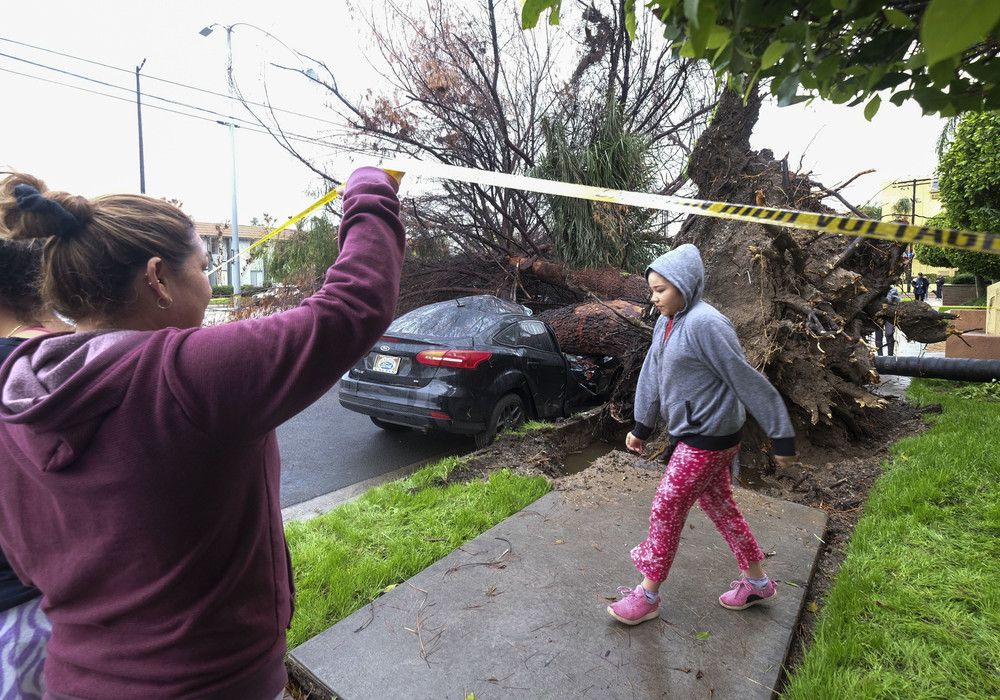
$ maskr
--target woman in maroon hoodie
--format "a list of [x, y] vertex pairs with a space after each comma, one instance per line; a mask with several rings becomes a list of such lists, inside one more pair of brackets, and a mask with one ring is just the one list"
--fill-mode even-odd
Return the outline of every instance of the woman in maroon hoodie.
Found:
[[53, 622], [45, 669], [46, 699], [63, 700], [113, 697], [272, 700], [285, 688], [285, 635], [293, 610], [292, 576], [279, 505], [280, 463], [274, 429], [318, 399], [371, 347], [394, 317], [405, 234], [398, 218], [397, 181], [383, 170], [362, 167], [346, 183], [339, 258], [328, 271], [323, 287], [297, 308], [270, 317], [201, 328], [210, 293], [205, 250], [188, 217], [170, 203], [140, 195], [109, 195], [91, 199], [50, 191], [32, 176], [12, 174], [0, 183], [0, 236], [17, 239], [45, 238], [43, 296], [57, 313], [76, 322], [76, 332], [51, 334], [24, 342], [0, 370], [0, 542], [20, 580], [42, 590], [42, 609]]

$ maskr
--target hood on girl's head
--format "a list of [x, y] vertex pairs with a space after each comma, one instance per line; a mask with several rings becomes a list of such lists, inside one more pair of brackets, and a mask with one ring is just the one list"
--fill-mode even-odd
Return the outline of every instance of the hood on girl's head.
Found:
[[646, 269], [645, 275], [648, 280], [649, 271], [655, 271], [676, 287], [684, 297], [686, 304], [682, 311], [685, 311], [701, 298], [704, 289], [705, 281], [704, 266], [698, 249], [693, 244], [683, 244], [654, 260]]

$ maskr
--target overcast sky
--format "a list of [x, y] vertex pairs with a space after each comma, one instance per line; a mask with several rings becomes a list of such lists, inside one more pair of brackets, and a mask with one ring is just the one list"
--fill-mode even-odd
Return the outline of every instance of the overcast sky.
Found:
[[[858, 177], [842, 194], [855, 205], [862, 205], [873, 199], [877, 204], [879, 192], [888, 181], [932, 176], [937, 164], [935, 145], [946, 120], [922, 115], [915, 103], [895, 108], [885, 95], [881, 108], [870, 123], [864, 119], [862, 106], [850, 108], [816, 100], [812, 104], [778, 108], [772, 101], [764, 106], [751, 140], [753, 148], [770, 148], [779, 159], [788, 153], [790, 169], [797, 170], [801, 161], [803, 172], [813, 172], [813, 178], [830, 189], [860, 173], [872, 168], [876, 172]], [[831, 199], [828, 203], [839, 210], [839, 203]]]
[[[324, 91], [295, 74], [273, 69], [271, 62], [296, 67], [297, 59], [282, 43], [343, 67], [344, 80], [361, 67], [343, 2], [184, 0], [161, 2], [56, 0], [43, 4], [5, 3], [0, 29], [0, 91], [5, 97], [0, 133], [0, 164], [40, 176], [50, 187], [90, 196], [109, 192], [140, 191], [135, 69], [145, 59], [140, 75], [145, 183], [147, 194], [178, 199], [200, 221], [222, 221], [231, 219], [231, 147], [228, 127], [216, 123], [234, 113], [228, 97], [226, 31], [221, 27], [205, 38], [198, 32], [209, 24], [235, 25], [232, 34], [234, 65], [242, 88], [258, 93], [261, 77], [266, 77], [274, 104], [313, 118], [284, 114], [291, 131], [314, 139], [333, 130], [324, 112]], [[319, 179], [252, 124], [240, 106], [235, 113], [244, 124], [236, 132], [239, 220], [243, 225], [266, 212], [282, 220], [302, 210], [313, 200], [305, 192], [320, 186]], [[299, 142], [307, 152], [319, 158], [332, 158], [338, 153]]]
[[[294, 74], [274, 69], [270, 64], [297, 65], [286, 44], [338, 68], [338, 80], [363, 86], [365, 63], [343, 1], [262, 3], [257, 0], [176, 0], [165, 2], [51, 0], [45, 4], [5, 2], [0, 35], [0, 92], [5, 98], [0, 127], [0, 164], [40, 176], [51, 187], [89, 196], [110, 192], [139, 191], [138, 132], [134, 68], [146, 60], [140, 74], [146, 194], [176, 198], [198, 221], [219, 222], [231, 220], [231, 151], [228, 128], [217, 123], [231, 113], [226, 76], [226, 31], [220, 28], [205, 38], [198, 31], [209, 24], [236, 25], [232, 33], [234, 62], [241, 85], [251, 91], [266, 76], [273, 102], [295, 113], [283, 115], [292, 131], [307, 138], [326, 138], [333, 130], [324, 109], [325, 93]], [[791, 168], [812, 171], [818, 180], [831, 187], [870, 167], [878, 172], [860, 178], [846, 194], [859, 205], [875, 194], [886, 180], [930, 175], [936, 163], [933, 148], [942, 120], [920, 116], [916, 107], [897, 108], [886, 102], [872, 123], [865, 122], [860, 109], [820, 104], [787, 108], [765, 107], [753, 138], [754, 148], [771, 148], [779, 158], [788, 152]], [[246, 124], [237, 130], [238, 202], [240, 224], [267, 213], [282, 222], [312, 202], [306, 191], [321, 186], [317, 178], [258, 129]], [[353, 165], [342, 152], [298, 142], [311, 157], [335, 160], [335, 174], [345, 178]]]

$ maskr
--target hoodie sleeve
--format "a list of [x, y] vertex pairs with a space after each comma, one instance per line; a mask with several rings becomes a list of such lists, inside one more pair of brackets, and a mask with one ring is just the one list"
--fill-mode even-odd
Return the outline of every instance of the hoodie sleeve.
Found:
[[659, 354], [657, 343], [665, 331], [665, 323], [662, 315], [654, 326], [653, 339], [642, 366], [637, 383], [634, 405], [634, 415], [636, 423], [632, 431], [633, 436], [640, 440], [645, 440], [652, 434], [660, 409], [659, 384], [660, 379]]
[[747, 362], [734, 328], [728, 319], [720, 315], [707, 323], [694, 334], [707, 363], [743, 404], [772, 441], [774, 455], [796, 455], [793, 426], [781, 395], [768, 379]]
[[162, 341], [162, 390], [171, 393], [187, 413], [191, 423], [237, 442], [253, 439], [283, 423], [319, 398], [374, 344], [392, 320], [396, 306], [402, 263], [404, 240], [395, 180], [382, 170], [364, 167], [354, 172], [346, 183], [340, 228], [340, 251], [336, 262], [328, 269], [323, 286], [297, 308], [262, 318], [184, 331], [168, 330], [156, 334]]

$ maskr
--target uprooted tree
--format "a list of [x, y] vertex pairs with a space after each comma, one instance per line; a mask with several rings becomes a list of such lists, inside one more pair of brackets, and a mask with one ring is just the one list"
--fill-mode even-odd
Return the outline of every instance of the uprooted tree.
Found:
[[[749, 362], [768, 376], [785, 398], [802, 437], [811, 444], [838, 445], [867, 435], [873, 414], [884, 403], [866, 388], [879, 381], [867, 340], [880, 320], [890, 314], [907, 338], [924, 344], [946, 339], [950, 314], [940, 314], [922, 302], [885, 303], [886, 292], [904, 270], [903, 246], [891, 242], [784, 228], [773, 225], [691, 216], [671, 242], [695, 244], [701, 252], [707, 271], [705, 298], [733, 321]], [[702, 199], [832, 213], [823, 200], [836, 195], [805, 175], [789, 173], [786, 162], [775, 160], [770, 151], [751, 151], [749, 141], [761, 99], [754, 93], [745, 104], [739, 94], [725, 94], [711, 124], [693, 151], [688, 171]], [[618, 277], [607, 270], [574, 271], [544, 260], [520, 261], [520, 272], [575, 291], [585, 302], [542, 313], [556, 327], [566, 351], [625, 355], [633, 373], [649, 341], [650, 321], [644, 314], [642, 276]], [[628, 421], [631, 395], [626, 386], [607, 409], [608, 417]], [[764, 437], [750, 427], [744, 459], [763, 460]]]
[[[887, 291], [903, 270], [903, 247], [897, 243], [782, 228], [767, 224], [693, 217], [685, 225], [675, 242], [692, 242], [700, 248], [709, 274], [704, 296], [718, 305], [734, 323], [749, 362], [765, 372], [782, 393], [811, 441], [827, 443], [845, 432], [855, 439], [866, 433], [866, 414], [880, 403], [865, 387], [877, 381], [870, 348], [864, 340], [884, 315], [893, 314], [898, 328], [911, 340], [928, 343], [946, 339], [950, 314], [940, 314], [922, 302], [905, 302], [890, 309], [884, 301]], [[748, 141], [760, 106], [755, 92], [746, 103], [735, 93], [725, 94], [713, 122], [695, 150], [688, 170], [701, 198], [809, 211], [832, 211], [822, 203], [831, 193], [808, 177], [789, 173], [785, 162], [776, 161], [769, 151], [751, 152]]]
[[[771, 87], [785, 103], [799, 101], [799, 83], [836, 102], [867, 97], [897, 64], [896, 45], [909, 46], [921, 21], [930, 28], [921, 34], [929, 59], [899, 69], [893, 87], [909, 79], [911, 90], [898, 92], [898, 99], [917, 99], [927, 112], [979, 108], [990, 96], [984, 86], [977, 92], [976, 71], [995, 56], [995, 41], [990, 37], [996, 16], [969, 31], [952, 32], [946, 49], [937, 40], [950, 34], [937, 30], [923, 13], [930, 6], [940, 10], [945, 3], [935, 0], [908, 5], [909, 13], [867, 2], [863, 11], [821, 13], [816, 2], [795, 16], [794, 27], [789, 28], [785, 12], [775, 13], [773, 24], [760, 18], [750, 2], [732, 3], [732, 16], [715, 14], [719, 5], [707, 2], [650, 3], [683, 55], [710, 58], [717, 73], [741, 88], [742, 95], [727, 92], [690, 158], [688, 171], [701, 199], [811, 211], [831, 211], [823, 201], [832, 195], [859, 216], [864, 216], [836, 194], [802, 174], [793, 174], [768, 151], [752, 152], [748, 140], [757, 119], [760, 97], [751, 87], [759, 77], [774, 77]], [[708, 273], [705, 297], [733, 320], [749, 361], [768, 376], [785, 397], [801, 432], [813, 443], [835, 444], [864, 435], [880, 401], [864, 388], [876, 380], [870, 349], [863, 340], [887, 314], [910, 340], [933, 343], [947, 337], [949, 314], [940, 314], [919, 301], [889, 306], [883, 298], [903, 270], [901, 246], [894, 243], [778, 228], [764, 223], [745, 223], [694, 216], [687, 221], [673, 243], [692, 242], [700, 248]], [[806, 28], [806, 46], [821, 29], [831, 39], [807, 54], [808, 60], [797, 61], [794, 28]], [[561, 0], [530, 0], [523, 6], [527, 26], [546, 8], [566, 8]], [[926, 83], [928, 74], [942, 86], [952, 79], [959, 88], [940, 105]], [[844, 64], [863, 69], [862, 82], [839, 75]], [[755, 457], [762, 437], [750, 430], [748, 452]], [[866, 111], [869, 117], [879, 105], [876, 96]], [[627, 3], [632, 18], [639, 14], [635, 3]]]
[[[837, 444], [863, 435], [880, 401], [864, 387], [877, 380], [866, 339], [882, 316], [892, 314], [909, 339], [929, 343], [946, 338], [948, 317], [917, 301], [887, 308], [884, 294], [903, 270], [902, 247], [893, 243], [693, 216], [667, 245], [690, 241], [700, 248], [707, 269], [706, 299], [732, 319], [750, 362], [767, 375], [786, 399], [802, 437], [810, 444]], [[495, 294], [528, 305], [552, 323], [566, 352], [624, 356], [627, 370], [606, 412], [608, 433], [629, 423], [635, 376], [650, 339], [651, 325], [643, 276], [615, 267], [568, 267], [552, 245], [553, 226], [561, 225], [544, 198], [497, 189], [451, 182], [442, 195], [428, 195], [407, 203], [413, 230], [421, 234], [407, 259], [399, 312], [437, 300], [479, 293]], [[350, 125], [378, 146], [458, 164], [507, 172], [528, 172], [542, 160], [542, 134], [530, 130], [531, 118], [552, 113], [539, 107], [540, 83], [522, 101], [512, 101], [514, 83], [536, 76], [541, 64], [521, 66], [529, 72], [504, 73], [502, 42], [493, 2], [482, 2], [491, 23], [482, 42], [442, 14], [409, 25], [408, 45], [385, 43], [394, 57], [397, 82], [405, 97], [398, 105], [379, 99], [360, 106], [337, 95], [331, 71], [329, 87], [354, 120]], [[823, 202], [840, 196], [776, 160], [769, 151], [752, 152], [749, 145], [761, 98], [752, 90], [746, 96], [726, 92], [709, 126], [690, 153], [686, 171], [702, 199], [821, 212], [833, 211]], [[617, 97], [626, 130], [663, 145], [691, 135], [704, 106], [696, 104], [671, 115], [683, 105], [653, 110], [632, 103], [654, 100], [621, 66], [627, 65], [631, 40], [623, 29], [626, 2], [609, 3], [618, 10], [583, 31], [590, 50], [570, 77], [583, 76], [610, 56], [618, 56], [619, 74], [605, 71], [606, 83], [591, 95]], [[575, 125], [596, 123], [598, 115], [572, 99], [560, 119]], [[745, 457], [761, 460], [762, 437], [750, 429]], [[626, 219], [596, 205], [585, 215], [615, 221]], [[685, 180], [678, 172], [657, 191], [674, 194]], [[572, 89], [549, 93], [550, 106]], [[403, 35], [385, 35], [387, 43]], [[585, 93], [579, 82], [574, 95]]]

